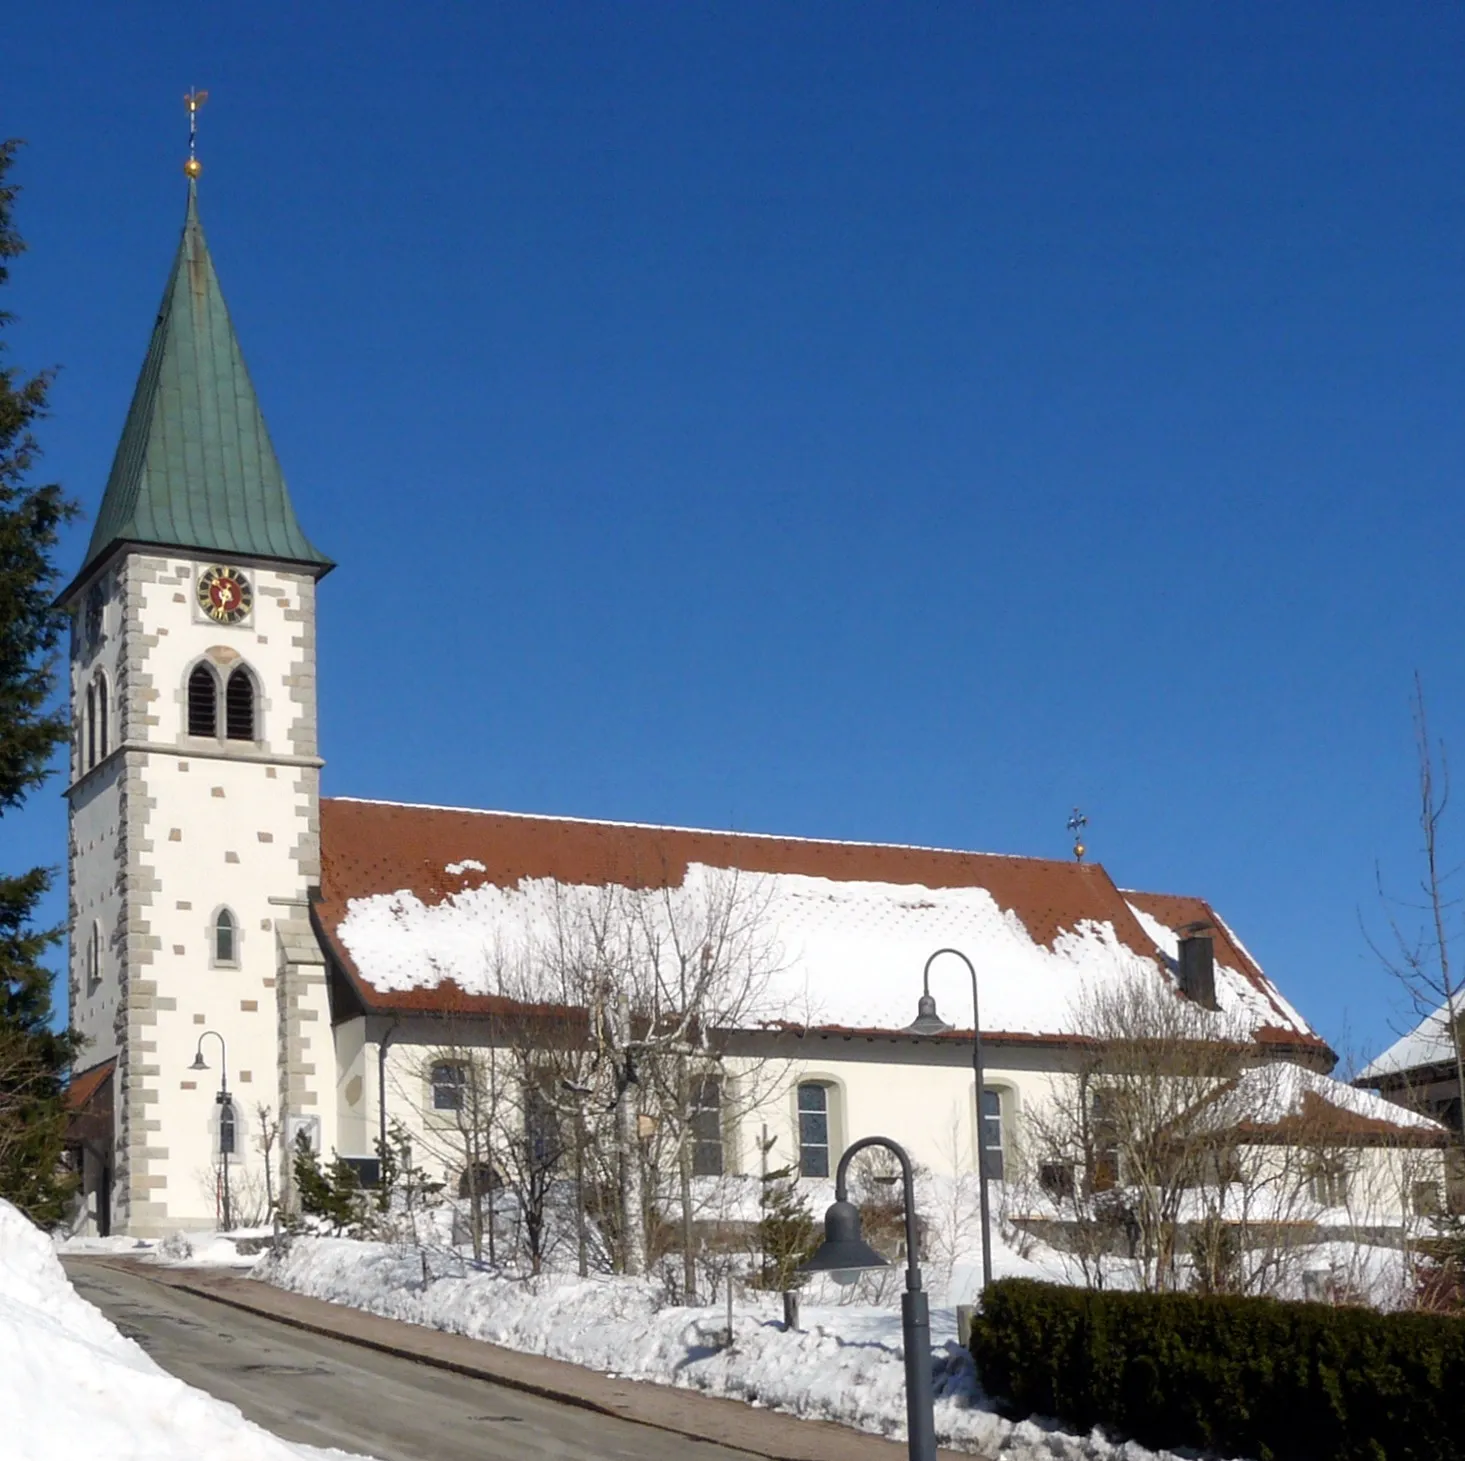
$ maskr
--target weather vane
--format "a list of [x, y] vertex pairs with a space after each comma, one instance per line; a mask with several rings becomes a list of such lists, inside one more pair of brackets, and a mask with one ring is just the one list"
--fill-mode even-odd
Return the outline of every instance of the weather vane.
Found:
[[1073, 852], [1076, 860], [1081, 863], [1086, 852], [1086, 848], [1082, 840], [1083, 829], [1088, 825], [1088, 818], [1081, 812], [1079, 808], [1075, 807], [1067, 822], [1067, 830], [1075, 837]]
[[189, 155], [183, 169], [190, 179], [196, 180], [202, 172], [202, 166], [196, 155], [197, 115], [199, 110], [208, 99], [208, 92], [193, 88], [183, 98], [189, 113]]

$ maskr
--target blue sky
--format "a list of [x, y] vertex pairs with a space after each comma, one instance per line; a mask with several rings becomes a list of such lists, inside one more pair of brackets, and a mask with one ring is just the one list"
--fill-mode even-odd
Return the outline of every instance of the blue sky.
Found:
[[[321, 704], [326, 792], [1063, 857], [1074, 803], [1091, 816], [1089, 846], [1122, 885], [1207, 895], [1326, 1037], [1368, 1056], [1408, 1017], [1359, 928], [1380, 925], [1374, 867], [1402, 889], [1417, 870], [1409, 691], [1417, 668], [1441, 736], [1465, 745], [1457, 588], [1465, 433], [1465, 10], [1441, 4], [550, 4], [82, 5], [62, 0], [9, 16], [0, 133], [26, 137], [19, 221], [32, 247], [8, 290], [18, 362], [61, 363], [45, 463], [91, 511], [97, 503], [183, 217], [184, 90], [203, 86], [201, 207], [217, 265], [304, 526], [340, 564], [321, 593]], [[5, 827], [4, 864], [65, 861], [64, 807], [55, 781]]]

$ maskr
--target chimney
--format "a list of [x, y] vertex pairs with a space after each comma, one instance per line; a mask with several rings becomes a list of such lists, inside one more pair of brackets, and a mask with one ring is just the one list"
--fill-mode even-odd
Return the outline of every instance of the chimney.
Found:
[[1213, 943], [1211, 935], [1212, 925], [1201, 921], [1183, 926], [1177, 931], [1179, 938], [1178, 979], [1181, 991], [1187, 997], [1203, 1007], [1213, 1011], [1219, 1009], [1215, 992], [1214, 959]]

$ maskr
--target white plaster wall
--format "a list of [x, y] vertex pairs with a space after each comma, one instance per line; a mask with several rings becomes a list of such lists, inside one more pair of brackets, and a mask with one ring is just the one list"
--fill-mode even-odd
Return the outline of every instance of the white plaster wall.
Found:
[[[86, 1037], [87, 1045], [77, 1059], [77, 1069], [85, 1069], [115, 1055], [117, 1046], [115, 1026], [119, 992], [119, 965], [115, 937], [124, 904], [116, 854], [120, 804], [119, 791], [121, 756], [115, 756], [71, 790], [70, 860], [72, 873], [68, 950], [71, 1023]], [[89, 983], [86, 965], [87, 943], [94, 923], [99, 929], [100, 979], [94, 990]]]
[[[824, 1051], [810, 1056], [730, 1059], [727, 1067], [737, 1115], [724, 1126], [726, 1169], [748, 1173], [758, 1171], [758, 1138], [764, 1125], [777, 1142], [768, 1159], [774, 1165], [797, 1159], [796, 1087], [804, 1079], [830, 1083], [837, 1093], [831, 1104], [831, 1171], [846, 1145], [862, 1136], [883, 1135], [903, 1144], [917, 1163], [938, 1174], [958, 1174], [976, 1171], [975, 1083], [970, 1065], [847, 1057], [844, 1042], [834, 1042]], [[396, 1027], [386, 1056], [387, 1122], [400, 1122], [412, 1135], [417, 1160], [434, 1175], [456, 1183], [458, 1173], [444, 1165], [453, 1143], [451, 1118], [433, 1112], [425, 1070], [434, 1051], [442, 1048], [443, 1033], [429, 1020], [404, 1020]], [[363, 1111], [358, 1120], [340, 1117], [338, 1143], [343, 1155], [374, 1154], [378, 1125], [378, 1045], [389, 1022], [379, 1018], [360, 1021], [360, 1065]], [[1004, 1065], [988, 1061], [985, 1084], [1004, 1093], [1004, 1139], [1010, 1160], [1016, 1157], [1024, 1111], [1050, 1098], [1052, 1075], [1029, 1065]], [[486, 1050], [486, 1034], [470, 1031], [457, 1034], [456, 1043]]]
[[[96, 644], [89, 643], [85, 632], [86, 594], [82, 593], [73, 622], [70, 677], [72, 735], [68, 792], [71, 821], [69, 836], [70, 914], [68, 922], [68, 984], [72, 1023], [89, 1042], [77, 1061], [81, 1070], [115, 1055], [119, 960], [116, 936], [123, 908], [117, 849], [121, 755], [118, 749], [126, 732], [125, 711], [119, 700], [119, 664], [122, 647], [123, 612], [116, 568], [106, 568], [95, 580], [103, 591], [102, 635]], [[95, 684], [99, 669], [104, 675], [108, 701], [107, 742], [96, 767], [84, 771], [84, 712], [87, 687]], [[100, 925], [100, 981], [95, 991], [89, 987], [86, 968], [87, 942], [93, 923]]]
[[336, 1070], [336, 1118], [334, 1148], [343, 1155], [375, 1156], [378, 1131], [378, 1108], [375, 1103], [376, 1077], [374, 1048], [369, 1062], [365, 1043], [366, 1019], [359, 1017], [336, 1026], [333, 1032]]
[[[297, 853], [314, 820], [314, 666], [309, 665], [308, 707], [290, 693], [311, 639], [285, 612], [313, 604], [313, 582], [299, 574], [242, 564], [254, 590], [253, 613], [239, 626], [216, 625], [197, 608], [195, 585], [206, 561], [131, 557], [130, 564], [158, 570], [159, 581], [142, 583], [143, 682], [131, 686], [126, 741], [144, 782], [148, 803], [145, 839], [129, 854], [158, 881], [148, 904], [133, 911], [146, 925], [151, 951], [132, 977], [155, 983], [148, 1048], [133, 1052], [133, 1077], [145, 1084], [159, 1130], [146, 1137], [147, 1181], [153, 1201], [165, 1204], [168, 1227], [214, 1221], [220, 1043], [210, 1037], [202, 1047], [210, 1071], [190, 1071], [201, 1034], [211, 1028], [224, 1038], [238, 1130], [233, 1182], [240, 1195], [263, 1184], [263, 1160], [255, 1145], [259, 1104], [278, 1112], [275, 919], [289, 915], [279, 900], [302, 901], [308, 891]], [[206, 655], [225, 671], [244, 661], [257, 677], [258, 744], [205, 740], [187, 735], [185, 682], [193, 666]], [[222, 905], [236, 915], [238, 967], [212, 967], [210, 924]], [[99, 868], [105, 860], [105, 808], [78, 806], [73, 826]], [[97, 900], [92, 864], [79, 858], [75, 888], [81, 901]], [[308, 754], [302, 754], [302, 714], [308, 709]]]

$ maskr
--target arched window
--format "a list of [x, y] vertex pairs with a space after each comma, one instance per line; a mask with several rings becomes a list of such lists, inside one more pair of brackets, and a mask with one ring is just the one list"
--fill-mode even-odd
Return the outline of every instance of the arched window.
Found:
[[215, 916], [212, 932], [213, 962], [217, 965], [231, 965], [238, 962], [238, 932], [235, 917], [227, 908], [221, 908]]
[[692, 1175], [718, 1177], [724, 1174], [723, 1121], [723, 1084], [720, 1076], [710, 1075], [694, 1081], [690, 1093], [689, 1123], [692, 1140]]
[[189, 736], [217, 737], [217, 681], [211, 669], [205, 665], [200, 664], [193, 670], [188, 682], [187, 708]]
[[97, 711], [97, 760], [105, 758], [109, 750], [109, 704], [108, 685], [105, 672], [99, 671], [95, 680]]
[[237, 667], [229, 676], [226, 689], [226, 739], [255, 741], [255, 696], [253, 680], [248, 671]]
[[97, 759], [96, 740], [96, 685], [88, 685], [85, 700], [84, 733], [82, 768], [86, 772], [94, 767]]
[[101, 984], [101, 935], [100, 924], [94, 921], [89, 932], [85, 953], [86, 980], [88, 993], [94, 993]]
[[999, 1088], [985, 1087], [982, 1093], [981, 1132], [982, 1152], [988, 1178], [992, 1181], [1003, 1181], [1005, 1176], [1003, 1091]]
[[219, 1107], [219, 1120], [218, 1131], [219, 1151], [222, 1156], [232, 1155], [236, 1150], [236, 1120], [234, 1108], [231, 1101], [223, 1101]]
[[829, 1087], [820, 1083], [804, 1082], [797, 1089], [798, 1133], [801, 1177], [826, 1178], [830, 1176], [831, 1138], [829, 1116]]

